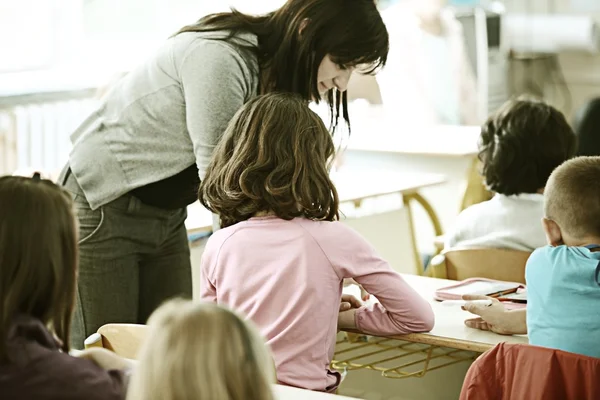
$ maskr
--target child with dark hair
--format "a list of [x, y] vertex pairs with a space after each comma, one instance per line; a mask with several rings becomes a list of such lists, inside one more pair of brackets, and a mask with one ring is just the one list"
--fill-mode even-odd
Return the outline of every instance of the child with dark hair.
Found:
[[479, 248], [502, 248], [526, 251], [530, 251], [545, 245], [545, 236], [539, 222], [543, 215], [543, 193], [546, 182], [553, 170], [576, 153], [576, 136], [561, 112], [549, 105], [539, 101], [520, 98], [508, 102], [482, 126], [479, 157], [483, 165], [482, 172], [487, 188], [496, 194], [491, 200], [469, 207], [458, 216], [454, 231], [447, 238], [446, 247]]
[[[236, 114], [215, 150], [199, 192], [200, 201], [209, 209], [219, 215], [223, 228], [212, 235], [206, 246], [202, 261], [201, 298], [231, 307], [243, 313], [257, 325], [273, 352], [279, 382], [287, 385], [322, 391], [334, 391], [340, 382], [340, 374], [328, 368], [333, 357], [337, 328], [357, 329], [370, 334], [388, 335], [428, 331], [433, 327], [434, 316], [430, 305], [381, 258], [363, 237], [338, 220], [338, 194], [328, 174], [335, 148], [331, 136], [320, 119], [301, 98], [284, 94], [269, 94], [250, 101]], [[343, 281], [351, 277], [381, 302], [371, 306], [339, 312]]]
[[587, 103], [579, 109], [574, 120], [574, 129], [578, 139], [578, 145], [577, 156], [600, 156], [600, 98], [595, 98]]

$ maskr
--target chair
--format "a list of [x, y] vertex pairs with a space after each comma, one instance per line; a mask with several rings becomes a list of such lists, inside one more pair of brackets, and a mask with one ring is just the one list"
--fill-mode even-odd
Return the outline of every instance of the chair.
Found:
[[597, 399], [600, 393], [600, 359], [553, 349], [523, 344], [513, 344], [501, 343], [478, 358], [470, 367], [464, 381], [459, 400], [566, 400]]
[[137, 353], [147, 333], [147, 326], [135, 324], [106, 324], [98, 329], [97, 333], [92, 334], [85, 340], [84, 345], [86, 349], [93, 347], [101, 347], [112, 351], [125, 358], [132, 359], [137, 359]]
[[466, 187], [464, 192], [459, 212], [473, 205], [492, 199], [493, 195], [485, 186], [484, 180], [479, 171], [480, 171], [481, 162], [475, 157], [467, 173]]
[[525, 283], [525, 269], [526, 263], [531, 253], [523, 251], [490, 248], [486, 249], [481, 248], [479, 249], [451, 249], [444, 253], [437, 256], [432, 260], [430, 269], [432, 277], [454, 280], [462, 280], [470, 278], [477, 277], [513, 282]]

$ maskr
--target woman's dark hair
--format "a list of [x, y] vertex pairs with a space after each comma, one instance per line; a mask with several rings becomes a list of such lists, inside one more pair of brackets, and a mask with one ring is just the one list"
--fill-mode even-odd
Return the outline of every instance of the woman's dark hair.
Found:
[[578, 147], [576, 155], [579, 156], [600, 156], [600, 98], [597, 98], [590, 101], [580, 108], [577, 113], [574, 122], [574, 129], [578, 139]]
[[524, 193], [535, 193], [544, 188], [549, 177], [553, 170], [574, 155], [576, 147], [576, 136], [562, 113], [553, 107], [540, 101], [522, 97], [507, 102], [482, 125], [479, 150], [479, 158], [483, 164], [482, 173], [489, 190], [506, 195], [512, 195]]
[[[326, 55], [330, 55], [333, 61], [343, 68], [354, 66], [363, 66], [362, 73], [372, 73], [386, 63], [389, 48], [388, 33], [377, 8], [374, 0], [288, 0], [280, 9], [265, 15], [255, 16], [244, 14], [234, 9], [230, 12], [209, 15], [201, 19], [195, 24], [182, 28], [177, 34], [184, 32], [207, 32], [224, 31], [230, 34], [223, 39], [230, 39], [240, 32], [248, 32], [257, 36], [258, 46], [244, 44], [237, 40], [233, 42], [243, 51], [249, 51], [257, 58], [261, 72], [261, 94], [275, 91], [296, 93], [305, 100], [318, 102], [320, 97], [318, 88], [317, 75], [319, 65]], [[349, 129], [350, 126], [346, 94], [333, 89], [326, 94], [331, 113], [331, 123], [330, 130], [334, 133], [339, 121], [340, 109]]]
[[322, 121], [301, 98], [292, 94], [272, 93], [250, 100], [233, 118], [216, 148], [199, 191], [200, 202], [207, 208], [220, 216], [221, 226], [226, 227], [248, 219], [260, 212], [271, 212], [280, 218], [288, 220], [300, 216], [315, 220], [338, 220], [339, 201], [336, 189], [329, 177], [329, 170], [335, 151], [333, 141]]
[[14, 319], [21, 315], [29, 316], [38, 319], [52, 331], [62, 343], [61, 347], [65, 352], [69, 352], [69, 339], [72, 314], [75, 298], [77, 267], [77, 234], [72, 202], [70, 195], [51, 181], [42, 179], [37, 174], [32, 178], [9, 176], [0, 177], [0, 296], [2, 304], [0, 311], [0, 360], [5, 361], [8, 356], [6, 347], [10, 328]]

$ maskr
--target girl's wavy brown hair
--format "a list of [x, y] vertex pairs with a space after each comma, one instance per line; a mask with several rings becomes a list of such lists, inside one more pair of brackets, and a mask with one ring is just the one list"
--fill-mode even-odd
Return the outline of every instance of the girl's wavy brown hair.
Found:
[[221, 227], [226, 227], [248, 219], [260, 212], [270, 212], [283, 219], [288, 220], [301, 216], [309, 219], [332, 221], [338, 219], [339, 200], [337, 192], [329, 176], [329, 171], [335, 151], [335, 146], [329, 133], [319, 116], [309, 109], [305, 101], [297, 95], [278, 93], [272, 93], [250, 100], [233, 118], [216, 148], [199, 191], [199, 200], [207, 208], [220, 216]]

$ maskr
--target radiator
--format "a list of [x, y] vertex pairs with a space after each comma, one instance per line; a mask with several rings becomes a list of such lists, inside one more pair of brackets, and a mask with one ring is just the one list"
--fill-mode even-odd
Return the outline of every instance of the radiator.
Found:
[[42, 172], [50, 176], [55, 177], [67, 160], [71, 148], [70, 135], [77, 127], [93, 110], [96, 105], [97, 100], [93, 98], [35, 103], [26, 103], [0, 109], [0, 174], [10, 174], [33, 170]]

